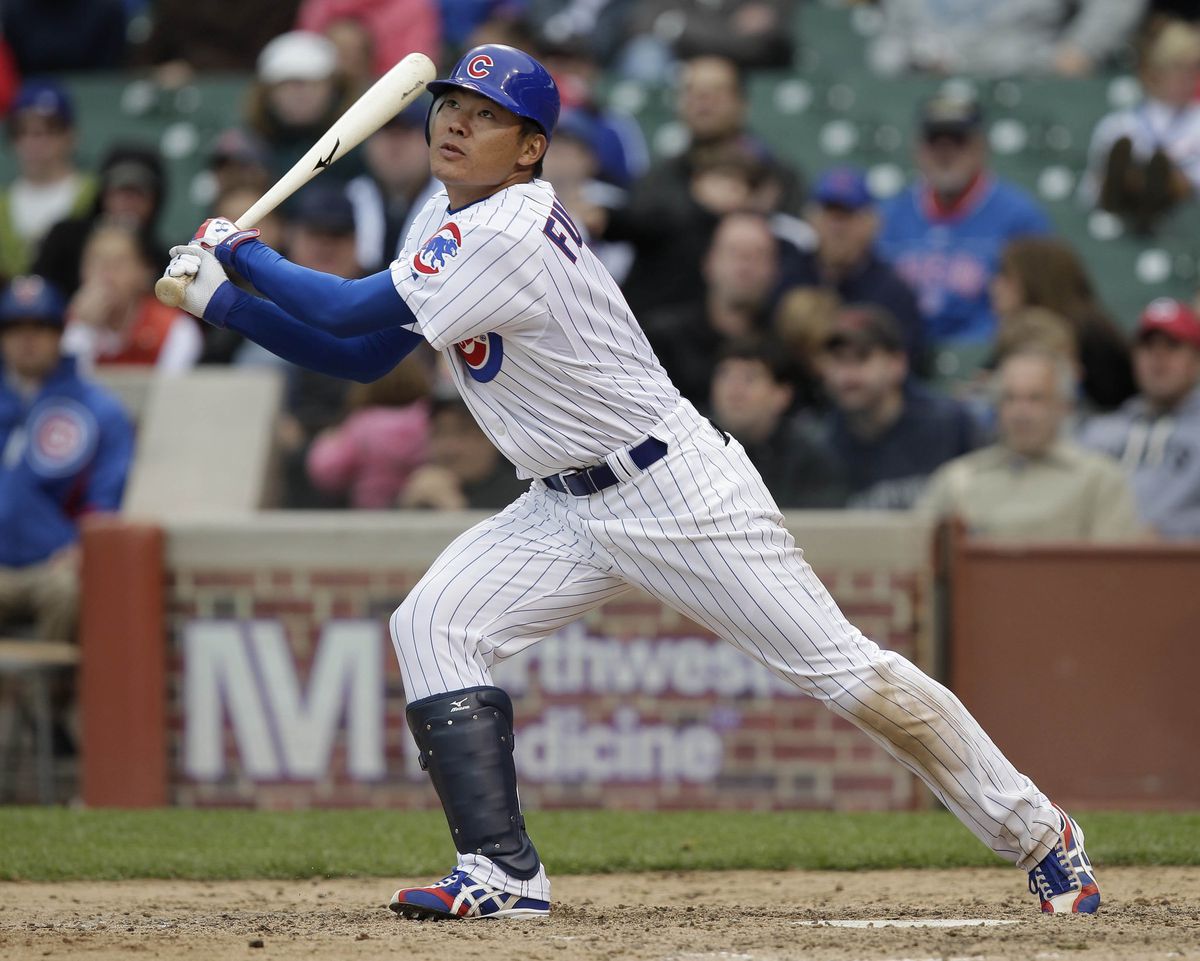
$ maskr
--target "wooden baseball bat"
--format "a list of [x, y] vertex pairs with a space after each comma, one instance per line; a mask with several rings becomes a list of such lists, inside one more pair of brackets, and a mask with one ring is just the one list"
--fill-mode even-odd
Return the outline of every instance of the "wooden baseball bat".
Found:
[[[234, 222], [239, 229], [249, 229], [310, 180], [359, 144], [419, 97], [436, 74], [434, 63], [424, 54], [412, 53], [405, 57], [380, 78], [334, 122], [302, 158], [241, 216]], [[163, 276], [155, 283], [155, 295], [163, 303], [173, 307], [181, 306], [189, 278]]]

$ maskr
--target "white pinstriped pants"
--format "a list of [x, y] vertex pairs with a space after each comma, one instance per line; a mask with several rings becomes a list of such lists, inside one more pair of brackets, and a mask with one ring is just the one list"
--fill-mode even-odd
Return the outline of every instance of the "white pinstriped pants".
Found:
[[[992, 851], [1028, 870], [1046, 855], [1057, 839], [1059, 819], [1046, 796], [1008, 761], [953, 694], [896, 653], [880, 649], [847, 621], [794, 544], [773, 500], [739, 444], [725, 439], [685, 401], [650, 434], [670, 444], [667, 456], [638, 473], [622, 451], [607, 458], [623, 482], [586, 498], [554, 492], [539, 482], [509, 507], [456, 538], [391, 617], [391, 633], [410, 700], [491, 682], [492, 661], [515, 654], [634, 584], [741, 649], [857, 726], [922, 779], [948, 808]], [[544, 871], [530, 883], [513, 880], [485, 858], [459, 857], [473, 877], [517, 894], [549, 899]]]

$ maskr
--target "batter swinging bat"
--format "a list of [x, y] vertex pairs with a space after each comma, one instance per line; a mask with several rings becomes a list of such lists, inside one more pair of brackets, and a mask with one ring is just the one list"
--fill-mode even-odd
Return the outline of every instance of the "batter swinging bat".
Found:
[[[309, 151], [234, 223], [240, 229], [250, 228], [306, 183], [363, 141], [416, 99], [424, 92], [426, 83], [434, 79], [437, 72], [433, 63], [425, 54], [413, 53], [406, 56], [373, 84], [318, 140]], [[164, 276], [155, 283], [155, 295], [163, 303], [173, 307], [181, 306], [186, 286], [192, 279]]]

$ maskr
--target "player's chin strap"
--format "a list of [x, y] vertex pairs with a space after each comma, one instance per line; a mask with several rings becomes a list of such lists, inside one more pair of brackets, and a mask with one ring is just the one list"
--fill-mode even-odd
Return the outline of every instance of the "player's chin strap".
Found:
[[526, 833], [518, 799], [513, 750], [513, 711], [510, 697], [498, 687], [482, 686], [436, 695], [410, 703], [407, 708], [407, 720], [419, 749], [420, 766], [429, 773], [444, 808], [458, 853], [485, 855], [519, 881], [535, 877], [541, 864], [537, 853]]

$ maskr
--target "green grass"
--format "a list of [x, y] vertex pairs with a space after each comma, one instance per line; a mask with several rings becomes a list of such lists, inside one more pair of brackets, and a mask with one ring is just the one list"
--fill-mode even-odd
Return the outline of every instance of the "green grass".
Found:
[[[453, 853], [441, 812], [311, 811], [290, 813], [169, 809], [145, 811], [75, 810], [56, 808], [0, 808], [0, 880], [110, 879], [167, 877], [196, 879], [287, 878], [322, 876], [440, 876], [453, 862]], [[553, 873], [707, 869], [840, 869], [983, 866], [1002, 864], [948, 814], [723, 813], [713, 812], [657, 813], [576, 811], [531, 813], [528, 820], [542, 856]], [[1099, 865], [1200, 865], [1200, 814], [1082, 814], [1090, 855]]]

